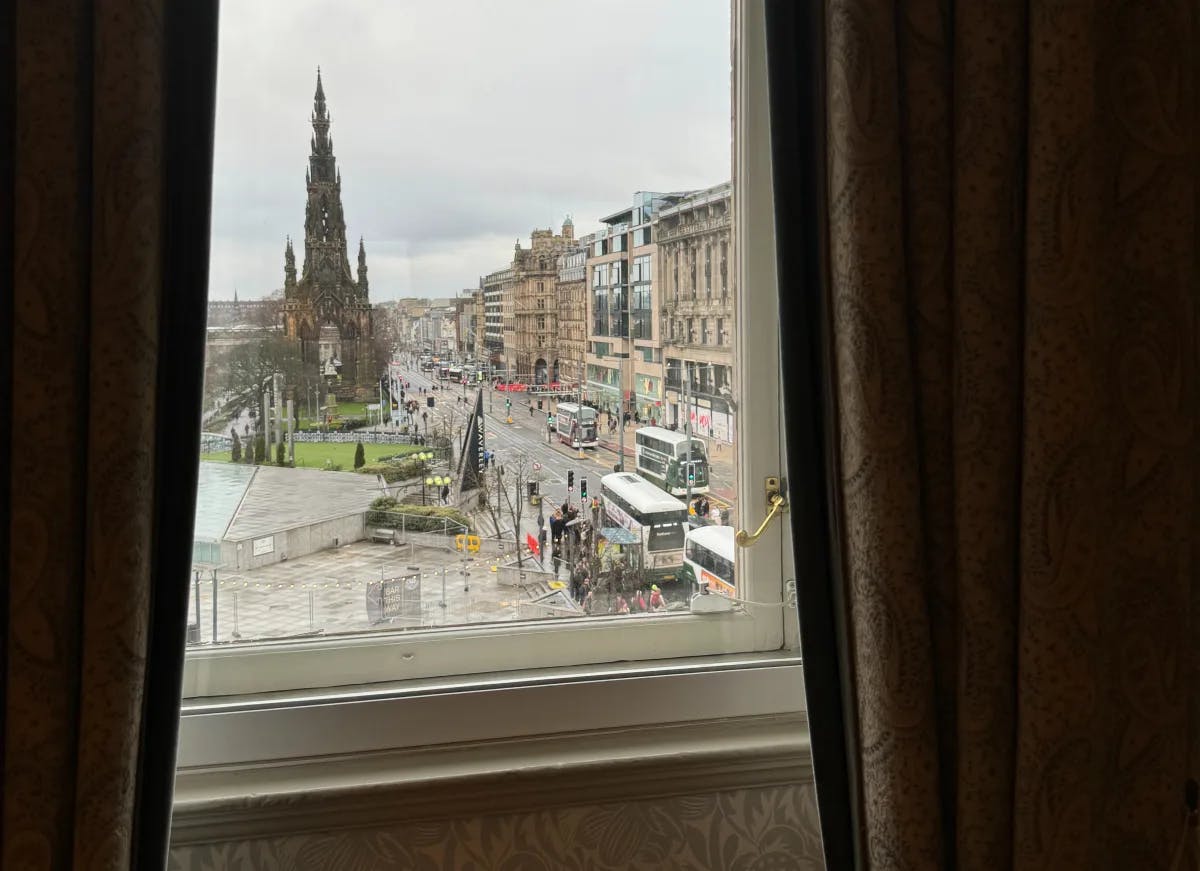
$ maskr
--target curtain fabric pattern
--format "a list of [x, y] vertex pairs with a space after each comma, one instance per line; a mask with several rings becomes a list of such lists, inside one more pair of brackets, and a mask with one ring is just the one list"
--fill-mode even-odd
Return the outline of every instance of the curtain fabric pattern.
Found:
[[1197, 12], [1192, 2], [979, 3], [944, 0], [832, 0], [826, 7], [828, 243], [840, 514], [865, 853], [872, 869], [1166, 868], [1181, 836], [1184, 780], [1195, 773], [1196, 596], [1198, 346], [1197, 307]]
[[155, 453], [156, 372], [158, 367], [164, 136], [163, 125], [164, 58], [160, 2], [123, 0], [92, 4], [40, 0], [15, 4], [15, 171], [11, 417], [11, 455], [5, 469], [11, 504], [4, 729], [3, 865], [7, 868], [127, 868], [131, 862], [150, 615]]

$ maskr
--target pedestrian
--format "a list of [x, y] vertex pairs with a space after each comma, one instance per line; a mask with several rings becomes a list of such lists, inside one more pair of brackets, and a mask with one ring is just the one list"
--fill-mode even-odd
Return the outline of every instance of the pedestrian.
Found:
[[589, 589], [585, 594], [582, 605], [584, 613], [590, 615], [595, 611], [595, 601], [594, 590]]
[[719, 507], [715, 506], [711, 509], [711, 518], [714, 525], [718, 526], [722, 525], [721, 522], [721, 513]]
[[629, 603], [622, 594], [618, 594], [616, 602], [615, 611], [618, 614], [629, 614], [630, 610]]
[[443, 485], [441, 492], [442, 503], [445, 504], [447, 503], [450, 492], [448, 485]]
[[531, 419], [534, 413], [534, 405], [531, 399], [528, 406]]
[[642, 589], [637, 589], [634, 603], [638, 612], [646, 612], [648, 609], [647, 602]]
[[649, 608], [652, 612], [666, 609], [666, 602], [657, 584], [651, 585], [651, 594], [649, 600]]

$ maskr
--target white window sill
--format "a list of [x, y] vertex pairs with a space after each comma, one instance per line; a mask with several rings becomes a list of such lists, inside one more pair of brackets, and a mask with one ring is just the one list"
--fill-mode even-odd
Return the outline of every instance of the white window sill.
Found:
[[644, 664], [558, 673], [554, 677], [506, 674], [453, 687], [415, 686], [335, 699], [331, 696], [186, 705], [182, 719], [173, 834], [174, 845], [279, 835], [294, 832], [534, 809], [581, 801], [623, 800], [808, 781], [811, 777], [802, 678], [795, 657], [777, 656], [738, 661], [728, 658], [660, 664], [648, 675]]

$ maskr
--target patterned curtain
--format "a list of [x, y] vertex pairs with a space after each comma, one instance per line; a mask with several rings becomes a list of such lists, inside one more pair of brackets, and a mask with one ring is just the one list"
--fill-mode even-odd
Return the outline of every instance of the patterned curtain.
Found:
[[[215, 6], [190, 4], [212, 20], [189, 35], [212, 56], [173, 83], [181, 99], [168, 109], [169, 72], [189, 55], [172, 51], [168, 35], [183, 23], [153, 0], [109, 0], [96, 4], [41, 0], [0, 3], [0, 241], [2, 397], [11, 422], [3, 442], [0, 554], [8, 580], [0, 610], [3, 752], [2, 867], [15, 869], [157, 867], [165, 860], [186, 605], [178, 606], [190, 555], [190, 522], [199, 416], [213, 103], [187, 103], [187, 76], [205, 83], [215, 78]], [[200, 231], [192, 240], [192, 278], [176, 282], [182, 223], [173, 218], [176, 208], [197, 205]], [[170, 119], [194, 113], [198, 159], [184, 169]], [[173, 319], [198, 298], [200, 319], [173, 332]], [[182, 169], [196, 178], [202, 200], [173, 185]], [[184, 388], [173, 380], [181, 371], [192, 373]]]
[[984, 3], [943, 0], [830, 0], [824, 13], [825, 185], [837, 505], [850, 678], [856, 804], [865, 863], [872, 869], [1167, 869], [1183, 834], [1184, 781], [1197, 774], [1195, 748], [1198, 437], [1198, 236], [1197, 9], [1193, 2]]

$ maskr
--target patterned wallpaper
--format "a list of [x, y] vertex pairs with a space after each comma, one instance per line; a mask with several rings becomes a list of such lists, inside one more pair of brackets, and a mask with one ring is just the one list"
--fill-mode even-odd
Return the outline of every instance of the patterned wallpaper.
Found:
[[625, 803], [562, 807], [530, 813], [404, 824], [394, 828], [305, 833], [276, 838], [178, 847], [170, 854], [169, 871], [329, 871], [373, 871], [377, 869], [460, 869], [464, 871], [635, 871], [639, 869], [721, 869], [725, 871], [808, 871], [822, 868], [819, 828], [813, 788], [809, 783]]

